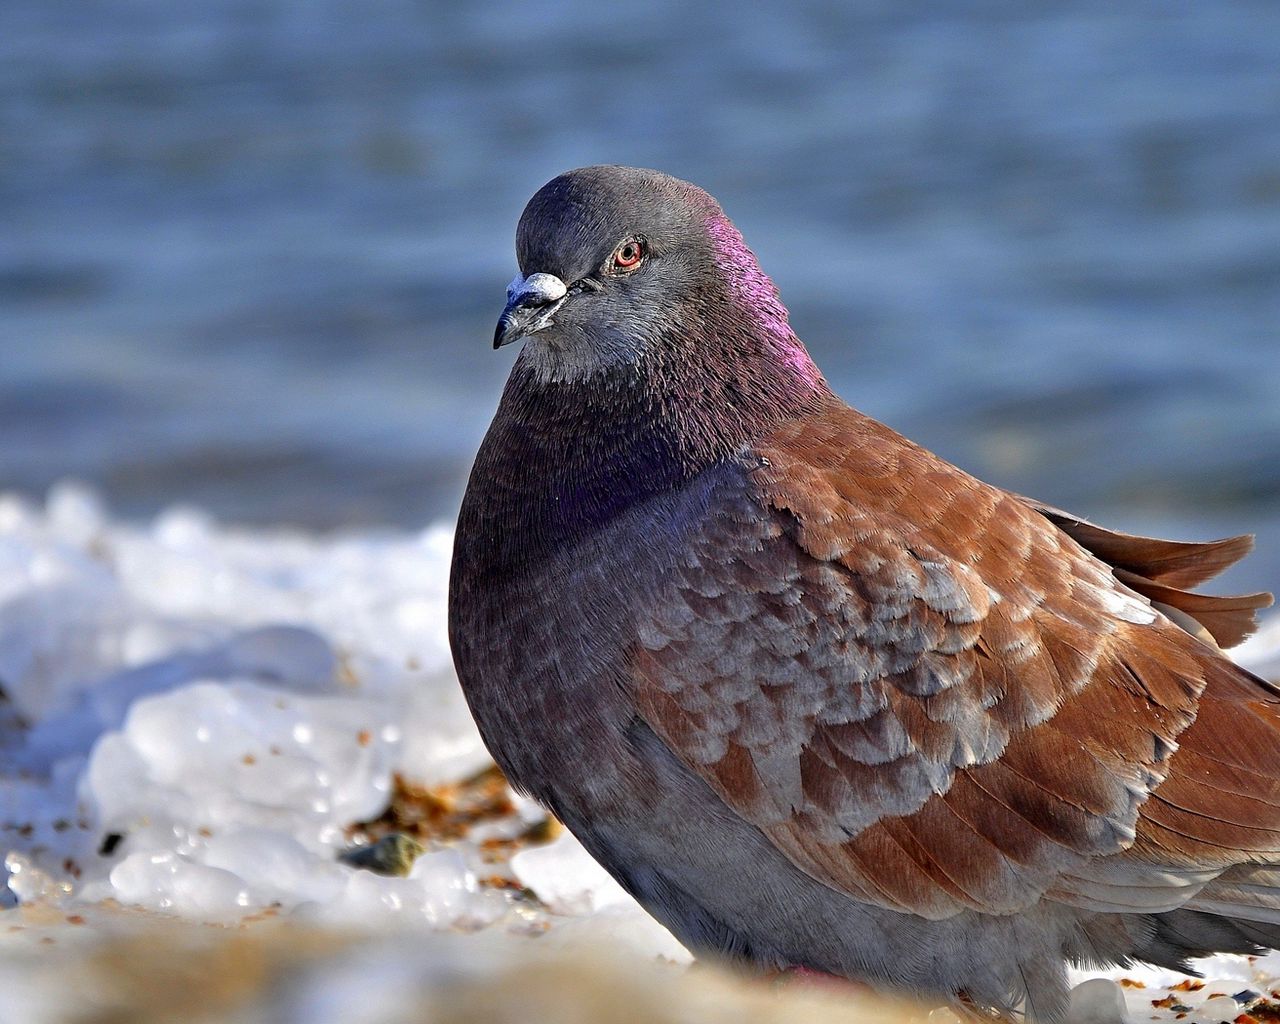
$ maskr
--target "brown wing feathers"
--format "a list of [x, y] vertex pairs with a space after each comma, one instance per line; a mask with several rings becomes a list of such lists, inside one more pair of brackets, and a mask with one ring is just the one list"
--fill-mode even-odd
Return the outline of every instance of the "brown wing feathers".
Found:
[[1105, 529], [1063, 511], [1023, 497], [1025, 503], [1039, 512], [1102, 560], [1116, 567], [1172, 587], [1189, 588], [1205, 582], [1240, 560], [1253, 549], [1253, 536], [1244, 535], [1207, 542], [1182, 542], [1143, 537]]
[[[1224, 866], [1239, 862], [1242, 852], [1255, 856], [1280, 855], [1280, 715], [1274, 701], [1277, 689], [1218, 657], [1190, 649], [1208, 683], [1197, 705], [1197, 719], [1180, 738], [1175, 771], [1143, 807], [1133, 854], [1157, 860]], [[1273, 604], [1269, 593], [1230, 596], [1203, 595], [1184, 590], [1204, 582], [1242, 558], [1253, 548], [1252, 536], [1239, 536], [1206, 543], [1172, 542], [1109, 531], [1048, 506], [1026, 502], [1112, 567], [1117, 580], [1144, 596], [1183, 629], [1210, 644], [1229, 648], [1255, 631], [1257, 611]]]
[[[1223, 641], [1260, 599], [1217, 599], [1183, 593], [1248, 550], [1245, 539], [1190, 545], [1117, 535], [983, 485], [850, 409], [836, 409], [783, 426], [761, 448], [762, 462], [747, 493], [731, 496], [699, 538], [659, 604], [669, 609], [643, 625], [634, 664], [637, 706], [656, 731], [736, 809], [810, 875], [872, 902], [937, 918], [968, 908], [1009, 914], [1043, 896], [1083, 902], [1133, 891], [1149, 903], [1213, 876], [1200, 869], [1279, 848], [1280, 727], [1264, 686], [1167, 621], [1132, 592], [1149, 585]], [[1223, 753], [1224, 734], [1247, 728], [1258, 734], [1235, 753]], [[1155, 875], [1131, 866], [1115, 886], [1097, 864], [1153, 864]]]
[[1087, 550], [1114, 568], [1116, 578], [1157, 604], [1174, 622], [1205, 640], [1198, 627], [1202, 627], [1219, 647], [1231, 647], [1245, 639], [1257, 628], [1256, 612], [1274, 603], [1270, 593], [1229, 596], [1216, 596], [1191, 593], [1190, 589], [1214, 577], [1247, 555], [1253, 547], [1253, 537], [1244, 535], [1203, 543], [1179, 542], [1148, 538], [1107, 530], [1049, 506], [1023, 498], [1027, 505], [1045, 516]]

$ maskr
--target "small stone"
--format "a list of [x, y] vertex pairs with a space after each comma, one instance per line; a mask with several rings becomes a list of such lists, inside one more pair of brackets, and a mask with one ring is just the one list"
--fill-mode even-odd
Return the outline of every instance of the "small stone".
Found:
[[405, 833], [391, 833], [371, 845], [354, 847], [340, 853], [338, 858], [341, 862], [379, 874], [397, 877], [408, 877], [415, 862], [425, 849], [421, 843]]

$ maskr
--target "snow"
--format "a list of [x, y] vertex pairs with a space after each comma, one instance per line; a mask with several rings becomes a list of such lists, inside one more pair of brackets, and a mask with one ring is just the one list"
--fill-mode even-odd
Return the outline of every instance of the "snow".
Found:
[[[543, 846], [515, 840], [543, 817], [540, 809], [511, 793], [508, 808], [464, 834], [434, 837], [403, 877], [383, 876], [339, 860], [339, 854], [367, 838], [354, 825], [379, 817], [400, 777], [430, 788], [464, 780], [490, 764], [452, 672], [445, 625], [450, 528], [319, 536], [286, 529], [249, 531], [220, 525], [198, 509], [175, 507], [142, 524], [115, 521], [92, 490], [69, 482], [53, 489], [43, 506], [0, 493], [0, 846], [8, 881], [0, 907], [55, 907], [59, 915], [80, 916], [118, 904], [163, 916], [227, 926], [271, 915], [333, 928], [389, 934], [480, 930], [519, 939], [544, 935], [546, 949], [609, 946], [683, 963], [689, 955], [566, 834]], [[1152, 1005], [1182, 979], [1171, 972], [1135, 969], [1080, 974], [1071, 1016], [1081, 1024], [1158, 1016]], [[1280, 960], [1219, 956], [1206, 964], [1207, 987], [1176, 993], [1192, 1024], [1239, 1006], [1229, 998], [1245, 987], [1267, 992]], [[1241, 650], [1241, 658], [1266, 670], [1280, 665], [1280, 617]]]
[[[451, 672], [443, 619], [450, 532], [441, 527], [413, 535], [312, 538], [285, 532], [255, 535], [219, 528], [200, 512], [174, 508], [144, 528], [110, 522], [91, 491], [67, 484], [53, 490], [42, 511], [10, 495], [0, 499], [0, 677], [12, 708], [1, 756], [8, 781], [0, 821], [18, 864], [66, 881], [72, 863], [77, 900], [107, 899], [221, 923], [273, 904], [290, 909], [313, 903], [361, 909], [380, 900], [412, 906], [431, 924], [458, 918], [459, 878], [380, 879], [335, 863], [348, 825], [376, 815], [386, 803], [395, 770], [430, 782], [472, 771], [487, 761]], [[105, 835], [124, 837], [111, 857], [96, 853]], [[371, 877], [385, 892], [367, 895]]]
[[582, 847], [570, 834], [566, 833], [551, 844], [523, 850], [512, 858], [511, 867], [520, 882], [535, 892], [555, 912], [567, 915], [586, 915], [603, 908], [632, 902], [631, 898], [621, 887]]

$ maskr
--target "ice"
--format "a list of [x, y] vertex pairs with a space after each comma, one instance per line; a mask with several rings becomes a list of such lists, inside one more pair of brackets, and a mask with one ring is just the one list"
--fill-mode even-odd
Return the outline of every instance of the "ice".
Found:
[[1221, 995], [1206, 1000], [1185, 1018], [1187, 1024], [1220, 1024], [1233, 1022], [1241, 1012], [1241, 1006], [1229, 996]]
[[309, 849], [296, 839], [273, 828], [245, 827], [209, 837], [199, 856], [206, 866], [224, 870], [242, 879], [252, 879], [255, 891], [267, 902], [281, 904], [311, 901], [324, 902], [338, 896], [345, 889], [348, 874], [329, 857]]
[[477, 902], [473, 898], [477, 890], [476, 879], [457, 850], [442, 850], [423, 854], [417, 859], [409, 876], [410, 880], [420, 885], [430, 897], [423, 910], [432, 924], [449, 925], [460, 921], [474, 910]]
[[[26, 873], [12, 885], [32, 897], [31, 877], [62, 878], [83, 899], [112, 899], [199, 919], [223, 922], [270, 903], [286, 909], [368, 894], [369, 905], [395, 903], [398, 890], [335, 863], [352, 823], [375, 816], [385, 807], [395, 771], [429, 784], [453, 780], [488, 763], [452, 672], [445, 625], [449, 530], [315, 537], [288, 531], [249, 533], [223, 527], [198, 509], [173, 508], [147, 526], [114, 522], [92, 490], [71, 482], [53, 488], [42, 510], [13, 495], [0, 495], [0, 674], [7, 703], [0, 702], [1, 833]], [[397, 898], [420, 909], [423, 920], [453, 921], [470, 882], [432, 855]]]
[[145, 697], [133, 705], [121, 731], [103, 738], [89, 761], [85, 798], [95, 805], [106, 831], [129, 832], [141, 818], [155, 818], [158, 802], [172, 815], [175, 807], [185, 807], [184, 820], [211, 829], [244, 822], [287, 819], [319, 839], [334, 828], [376, 814], [386, 803], [398, 741], [390, 738], [386, 709], [375, 701], [335, 696], [309, 697], [247, 681], [224, 683], [198, 682], [163, 695]]
[[62, 481], [50, 489], [46, 504], [47, 517], [50, 531], [57, 537], [79, 547], [87, 547], [100, 536], [106, 525], [106, 513], [101, 499], [92, 489], [77, 481]]
[[232, 872], [198, 863], [171, 850], [139, 852], [126, 857], [111, 870], [109, 879], [118, 899], [125, 903], [174, 913], [216, 923], [229, 923], [264, 904], [254, 896], [244, 880]]
[[332, 926], [371, 928], [396, 931], [433, 928], [440, 929], [466, 924], [484, 924], [494, 919], [494, 902], [479, 892], [476, 879], [459, 853], [452, 850], [442, 850], [420, 856], [408, 878], [392, 877], [344, 867], [344, 885], [335, 895], [304, 905], [301, 915], [308, 920]]
[[70, 893], [72, 888], [68, 882], [57, 880], [31, 863], [29, 859], [16, 852], [11, 852], [4, 858], [4, 865], [8, 873], [8, 892], [17, 903], [31, 902], [52, 899], [55, 903]]
[[634, 903], [632, 897], [594, 860], [571, 834], [566, 833], [550, 845], [521, 851], [512, 860], [512, 869], [521, 883], [531, 889], [555, 912], [567, 915], [585, 915], [609, 906]]
[[1067, 1018], [1069, 1024], [1122, 1024], [1126, 1019], [1126, 1006], [1122, 990], [1116, 982], [1102, 978], [1094, 978], [1075, 986], [1071, 991]]

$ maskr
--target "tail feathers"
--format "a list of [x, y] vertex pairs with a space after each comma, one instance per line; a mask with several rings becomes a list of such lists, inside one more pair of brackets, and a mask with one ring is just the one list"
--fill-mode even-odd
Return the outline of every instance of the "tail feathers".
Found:
[[1280, 866], [1242, 864], [1231, 868], [1203, 888], [1197, 896], [1186, 904], [1186, 908], [1237, 921], [1244, 921], [1280, 928]]
[[1280, 926], [1269, 926], [1233, 920], [1186, 908], [1151, 917], [1152, 930], [1144, 945], [1134, 952], [1135, 959], [1198, 976], [1190, 961], [1221, 953], [1245, 955], [1259, 955], [1280, 944]]
[[1233, 867], [1208, 884], [1179, 910], [1149, 916], [1153, 931], [1135, 957], [1143, 961], [1194, 974], [1188, 961], [1220, 953], [1258, 955], [1270, 949], [1280, 949], [1280, 866], [1247, 864]]
[[1042, 514], [1084, 547], [1106, 562], [1161, 584], [1177, 588], [1192, 588], [1217, 575], [1246, 556], [1254, 546], [1253, 535], [1242, 535], [1206, 542], [1184, 542], [1145, 537], [1106, 529], [1062, 510], [1024, 497], [1024, 502]]

